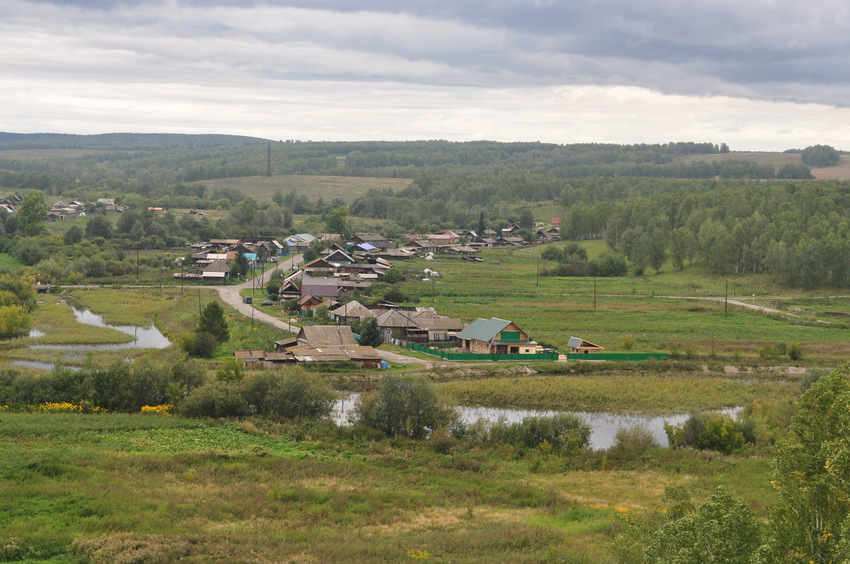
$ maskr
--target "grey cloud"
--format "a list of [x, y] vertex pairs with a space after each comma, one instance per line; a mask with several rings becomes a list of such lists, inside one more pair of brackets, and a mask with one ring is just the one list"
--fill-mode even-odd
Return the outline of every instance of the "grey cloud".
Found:
[[[97, 73], [99, 67], [114, 80], [131, 76], [144, 80], [186, 79], [209, 84], [228, 72], [235, 80], [278, 79], [376, 80], [439, 85], [501, 87], [576, 85], [636, 85], [667, 93], [695, 95], [714, 94], [837, 104], [850, 100], [850, 62], [842, 55], [847, 49], [848, 9], [843, 2], [824, 0], [816, 6], [787, 0], [742, 2], [738, 0], [687, 3], [664, 0], [435, 0], [431, 1], [345, 0], [269, 0], [252, 4], [237, 0], [172, 0], [157, 4], [140, 0], [13, 1], [4, 11], [15, 17], [5, 36], [14, 37], [14, 27], [29, 24], [75, 50], [78, 59], [57, 72]], [[50, 9], [74, 25], [61, 29], [61, 21], [51, 21]], [[42, 72], [51, 72], [50, 62], [41, 64]], [[22, 66], [39, 67], [25, 57]], [[46, 6], [48, 17], [38, 15]]]

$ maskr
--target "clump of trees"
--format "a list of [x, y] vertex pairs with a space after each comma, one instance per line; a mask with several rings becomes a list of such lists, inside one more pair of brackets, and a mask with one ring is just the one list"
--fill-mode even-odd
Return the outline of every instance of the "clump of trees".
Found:
[[801, 158], [802, 162], [814, 167], [823, 167], [832, 166], [838, 163], [840, 156], [839, 152], [831, 146], [825, 145], [816, 145], [808, 147], [802, 151]]
[[229, 330], [223, 309], [217, 301], [213, 301], [203, 308], [200, 315], [198, 325], [194, 334], [185, 337], [181, 344], [184, 351], [192, 357], [211, 358], [219, 344], [229, 341]]
[[750, 420], [737, 420], [727, 415], [716, 413], [694, 413], [680, 426], [671, 425], [665, 422], [664, 426], [671, 448], [683, 448], [687, 447], [705, 450], [712, 450], [728, 454], [741, 450], [746, 443], [755, 443], [754, 426]]
[[552, 261], [558, 263], [552, 268], [546, 268], [541, 271], [541, 275], [548, 276], [598, 276], [602, 277], [621, 276], [627, 274], [627, 268], [626, 261], [619, 255], [607, 255], [595, 260], [588, 260], [586, 250], [577, 243], [572, 242], [562, 247], [551, 245], [546, 247], [540, 257], [548, 261]]
[[354, 413], [354, 423], [377, 430], [390, 437], [399, 436], [415, 439], [424, 439], [439, 426], [448, 427], [457, 419], [457, 414], [441, 402], [429, 381], [421, 377], [407, 377], [388, 374], [382, 378], [375, 392], [360, 397]]
[[300, 368], [294, 368], [276, 371], [259, 371], [245, 375], [241, 368], [229, 367], [219, 371], [212, 382], [192, 390], [179, 407], [181, 413], [190, 417], [239, 417], [255, 415], [281, 420], [322, 419], [329, 416], [337, 395], [325, 380], [308, 374]]

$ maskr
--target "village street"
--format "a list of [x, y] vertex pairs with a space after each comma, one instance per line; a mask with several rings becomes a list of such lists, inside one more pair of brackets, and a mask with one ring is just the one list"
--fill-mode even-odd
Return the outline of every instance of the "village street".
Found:
[[[261, 301], [266, 296], [265, 288], [259, 287], [259, 280], [252, 279], [238, 285], [218, 286], [206, 286], [216, 289], [223, 301], [245, 316], [267, 325], [297, 335], [299, 328], [290, 324], [286, 321], [267, 314], [256, 309], [250, 304], [245, 304], [240, 294], [242, 290], [257, 288]], [[435, 362], [419, 359], [380, 349], [376, 349], [383, 360], [400, 364], [418, 364], [428, 367], [433, 367]], [[293, 265], [299, 263], [302, 255], [292, 255], [287, 259], [280, 262], [275, 268], [271, 269], [264, 274], [263, 280], [267, 281], [273, 272], [279, 270], [284, 272], [285, 276], [292, 273]]]

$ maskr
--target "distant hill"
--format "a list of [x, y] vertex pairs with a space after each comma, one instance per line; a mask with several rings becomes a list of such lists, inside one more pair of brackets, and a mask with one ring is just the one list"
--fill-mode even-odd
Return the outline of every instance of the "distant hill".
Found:
[[265, 145], [269, 141], [254, 137], [214, 134], [177, 134], [159, 133], [153, 134], [131, 133], [114, 133], [94, 135], [82, 135], [51, 133], [36, 133], [28, 134], [0, 132], [0, 150], [43, 149], [84, 149], [107, 150], [157, 150], [206, 148], [232, 146], [247, 147]]

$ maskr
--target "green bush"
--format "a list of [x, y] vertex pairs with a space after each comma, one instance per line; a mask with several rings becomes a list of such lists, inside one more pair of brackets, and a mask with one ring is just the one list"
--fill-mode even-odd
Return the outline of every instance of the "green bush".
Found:
[[679, 427], [665, 423], [664, 427], [671, 448], [680, 448], [689, 447], [704, 450], [712, 450], [728, 454], [741, 449], [746, 442], [744, 432], [746, 431], [750, 436], [754, 436], [754, 429], [740, 423], [726, 415], [714, 413], [708, 414], [694, 413]]
[[803, 352], [802, 345], [798, 343], [796, 343], [789, 346], [787, 350], [788, 355], [790, 360], [795, 361], [802, 360], [803, 356]]
[[330, 385], [324, 380], [318, 377], [306, 374], [300, 371], [293, 371], [278, 377], [275, 385], [270, 388], [264, 402], [264, 414], [279, 418], [290, 419], [319, 419], [329, 417], [335, 401], [336, 395]]
[[181, 347], [189, 356], [197, 358], [212, 358], [219, 343], [215, 336], [210, 333], [204, 332], [198, 332], [191, 335], [185, 336], [181, 342]]
[[375, 393], [360, 397], [354, 413], [355, 422], [378, 430], [389, 436], [402, 436], [418, 439], [426, 438], [436, 427], [449, 425], [457, 416], [454, 411], [442, 405], [429, 381], [421, 377], [405, 377], [393, 375], [386, 375], [382, 379]]
[[226, 383], [217, 382], [197, 388], [190, 392], [178, 409], [181, 414], [190, 417], [209, 417], [216, 418], [245, 416], [249, 414], [248, 406], [237, 385]]
[[612, 451], [620, 451], [632, 453], [637, 453], [646, 451], [659, 446], [659, 445], [652, 433], [646, 426], [639, 424], [631, 427], [623, 428], [619, 429], [615, 435], [613, 446], [611, 448]]
[[546, 442], [558, 451], [575, 452], [588, 446], [591, 434], [591, 428], [579, 415], [568, 413], [562, 413], [550, 416], [540, 416], [526, 417], [520, 422], [509, 425], [504, 433], [503, 441], [520, 447], [535, 448]]

